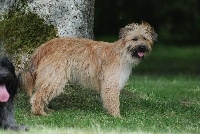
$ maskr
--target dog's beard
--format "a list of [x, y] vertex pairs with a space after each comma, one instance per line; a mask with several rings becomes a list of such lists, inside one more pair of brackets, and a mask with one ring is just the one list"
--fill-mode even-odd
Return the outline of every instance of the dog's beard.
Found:
[[136, 46], [131, 48], [131, 47], [132, 46], [128, 47], [128, 50], [131, 54], [132, 58], [134, 58], [143, 59], [148, 52], [149, 54], [149, 50], [147, 46], [145, 45], [138, 45]]

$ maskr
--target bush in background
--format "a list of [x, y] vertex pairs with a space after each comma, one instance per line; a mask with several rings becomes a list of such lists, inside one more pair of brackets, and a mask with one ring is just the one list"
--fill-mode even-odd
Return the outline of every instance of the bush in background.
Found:
[[45, 24], [44, 20], [38, 17], [39, 16], [33, 13], [17, 10], [13, 10], [15, 11], [10, 11], [8, 14], [3, 16], [3, 20], [1, 21], [0, 22], [0, 40], [4, 45], [6, 49], [9, 54], [13, 54], [17, 51], [25, 51], [29, 53], [33, 50], [29, 50], [37, 47], [40, 45], [50, 39], [56, 37], [56, 32], [55, 28], [51, 25]]
[[49, 25], [44, 22], [44, 20], [37, 15], [29, 11], [24, 10], [23, 5], [21, 8], [15, 7], [14, 7], [6, 14], [2, 16], [1, 15], [0, 28], [0, 37], [1, 47], [5, 49], [8, 54], [8, 55], [12, 56], [15, 63], [18, 68], [25, 68], [28, 60], [29, 60], [31, 54], [35, 48], [39, 46], [46, 41], [56, 37], [57, 32], [53, 25]]

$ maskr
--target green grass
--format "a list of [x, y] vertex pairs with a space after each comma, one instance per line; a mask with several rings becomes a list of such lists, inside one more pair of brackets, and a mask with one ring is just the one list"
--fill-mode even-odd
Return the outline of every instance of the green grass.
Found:
[[157, 75], [164, 74], [174, 74], [193, 75], [200, 74], [200, 70], [199, 68], [200, 62], [199, 58], [200, 54], [200, 47], [198, 46], [192, 46], [194, 47], [186, 46], [176, 46], [168, 45], [170, 46], [164, 45], [166, 46], [159, 44], [155, 44], [152, 52], [140, 65], [136, 67], [135, 72], [139, 72], [141, 74], [151, 73], [152, 74], [159, 74]]
[[[50, 127], [52, 128], [48, 127], [37, 126], [37, 127], [32, 128], [34, 129], [29, 130], [28, 134], [37, 134], [35, 133], [42, 134], [106, 134], [104, 133], [113, 134], [123, 134], [121, 133], [126, 134], [154, 134], [152, 133], [141, 131], [132, 132], [128, 131], [123, 131], [123, 132], [119, 130], [115, 130], [107, 131], [103, 130], [100, 128], [95, 126], [95, 127], [88, 129], [72, 128], [66, 128]], [[17, 132], [5, 131], [1, 131], [0, 130], [1, 134], [27, 134], [27, 132], [21, 132], [23, 131]]]
[[[122, 92], [120, 97], [121, 103], [121, 112], [122, 118], [115, 118], [107, 114], [102, 107], [102, 103], [99, 94], [93, 91], [84, 89], [77, 90], [79, 87], [66, 89], [64, 93], [52, 101], [49, 106], [55, 111], [46, 116], [33, 116], [30, 111], [29, 97], [27, 97], [23, 91], [19, 91], [16, 100], [16, 119], [19, 124], [25, 124], [30, 127], [30, 133], [77, 133], [86, 134], [99, 133], [108, 133], [112, 134], [125, 133], [191, 133], [200, 133], [199, 126], [200, 128], [200, 73], [198, 64], [199, 60], [196, 58], [200, 57], [200, 47], [191, 48], [187, 47], [181, 47], [183, 48], [161, 46], [157, 45], [150, 56], [141, 63], [133, 72], [127, 84]], [[1, 133], [6, 134], [8, 133], [0, 131]]]

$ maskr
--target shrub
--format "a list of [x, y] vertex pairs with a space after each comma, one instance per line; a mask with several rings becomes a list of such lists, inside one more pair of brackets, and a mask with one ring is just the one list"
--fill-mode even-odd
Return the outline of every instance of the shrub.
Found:
[[14, 5], [8, 13], [0, 16], [0, 44], [1, 52], [0, 50], [1, 55], [8, 55], [12, 58], [14, 63], [16, 67], [16, 72], [18, 72], [22, 70], [27, 68], [28, 62], [30, 58], [30, 56], [35, 48], [39, 46], [46, 41], [56, 37], [57, 33], [56, 29], [53, 25], [49, 25], [45, 23], [44, 19], [40, 18], [38, 15], [27, 10], [27, 9], [25, 5], [27, 4], [22, 1], [24, 0], [21, 0], [22, 2], [17, 4]]
[[32, 50], [48, 40], [52, 38], [56, 37], [56, 30], [53, 25], [51, 25], [45, 24], [44, 19], [41, 18], [36, 14], [29, 11], [25, 11], [20, 9], [14, 8], [7, 14], [2, 16], [3, 19], [0, 22], [0, 40], [4, 45], [4, 46], [9, 54], [19, 53], [18, 52], [18, 51], [22, 51], [28, 53], [32, 53]]

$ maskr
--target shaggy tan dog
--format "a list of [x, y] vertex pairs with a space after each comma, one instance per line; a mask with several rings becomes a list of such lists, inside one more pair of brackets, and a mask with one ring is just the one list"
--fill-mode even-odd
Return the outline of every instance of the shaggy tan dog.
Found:
[[66, 84], [69, 83], [79, 84], [85, 87], [94, 89], [100, 92], [102, 99], [104, 108], [113, 116], [120, 117], [120, 110], [119, 108], [120, 104], [119, 99], [120, 91], [124, 86], [128, 79], [133, 66], [137, 65], [151, 50], [153, 44], [157, 37], [157, 35], [149, 24], [146, 23], [138, 24], [133, 23], [121, 29], [119, 35], [119, 40], [113, 43], [110, 43], [77, 38], [59, 38], [53, 39], [38, 47], [32, 56], [29, 69], [28, 71], [21, 73], [20, 80], [21, 78], [21, 86], [25, 88], [30, 96], [32, 93], [32, 89], [36, 90], [31, 98], [32, 112], [37, 115], [44, 115], [46, 114], [44, 110], [52, 99], [60, 94], [63, 90]]

